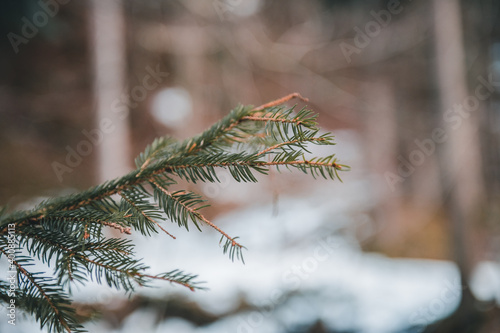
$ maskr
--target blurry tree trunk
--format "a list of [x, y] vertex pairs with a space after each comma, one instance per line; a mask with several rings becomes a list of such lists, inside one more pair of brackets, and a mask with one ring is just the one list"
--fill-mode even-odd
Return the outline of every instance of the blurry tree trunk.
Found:
[[93, 48], [94, 88], [96, 107], [96, 117], [93, 130], [91, 132], [95, 140], [94, 147], [98, 153], [98, 181], [102, 182], [116, 177], [130, 171], [129, 160], [129, 131], [127, 119], [128, 110], [127, 99], [124, 94], [126, 87], [125, 72], [126, 68], [125, 47], [125, 28], [122, 4], [121, 0], [91, 0], [91, 23]]
[[399, 208], [402, 204], [400, 187], [388, 185], [384, 175], [390, 172], [397, 175], [397, 167], [396, 163], [398, 148], [398, 124], [396, 103], [393, 83], [389, 78], [383, 77], [372, 82], [364, 83], [361, 92], [361, 102], [359, 107], [362, 111], [364, 142], [365, 155], [367, 159], [366, 165], [370, 165], [376, 176], [373, 187], [374, 196], [380, 200], [374, 211], [375, 220], [380, 222], [384, 232], [379, 235], [381, 244], [393, 244], [401, 240], [404, 226], [400, 221]]
[[441, 166], [444, 202], [448, 212], [451, 228], [454, 257], [458, 265], [462, 282], [462, 298], [460, 306], [453, 320], [456, 324], [448, 327], [453, 330], [454, 325], [467, 325], [475, 321], [470, 318], [474, 299], [467, 282], [473, 267], [471, 239], [472, 228], [483, 191], [481, 172], [480, 146], [478, 136], [478, 116], [473, 112], [467, 112], [467, 90], [461, 16], [460, 4], [458, 0], [433, 0], [434, 16], [437, 83], [439, 93], [441, 126], [446, 133], [447, 140], [443, 143], [441, 158]]

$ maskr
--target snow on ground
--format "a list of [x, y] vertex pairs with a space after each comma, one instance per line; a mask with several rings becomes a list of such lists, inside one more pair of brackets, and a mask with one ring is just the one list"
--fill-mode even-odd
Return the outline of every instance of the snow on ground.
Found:
[[[345, 183], [318, 181], [309, 189], [306, 197], [281, 194], [277, 207], [254, 200], [255, 204], [219, 217], [214, 222], [232, 236], [240, 236], [240, 241], [249, 249], [244, 252], [245, 263], [230, 261], [219, 246], [219, 234], [205, 226], [202, 234], [194, 229], [189, 233], [173, 225], [168, 229], [177, 235], [176, 241], [163, 234], [148, 238], [133, 236], [137, 246], [138, 255], [157, 273], [178, 269], [197, 274], [210, 290], [193, 292], [181, 287], [163, 283], [155, 283], [156, 288], [139, 289], [140, 294], [158, 297], [181, 295], [197, 302], [207, 311], [217, 314], [225, 313], [235, 307], [243, 295], [252, 304], [262, 308], [231, 316], [205, 327], [196, 327], [181, 319], [169, 319], [154, 327], [154, 315], [149, 311], [138, 311], [127, 318], [123, 328], [113, 331], [99, 323], [86, 325], [90, 332], [172, 332], [199, 333], [226, 332], [249, 333], [283, 332], [288, 328], [309, 324], [319, 319], [333, 329], [373, 333], [398, 332], [411, 326], [426, 325], [448, 314], [457, 306], [461, 291], [458, 282], [458, 271], [453, 263], [441, 261], [406, 259], [393, 259], [374, 253], [364, 253], [360, 250], [358, 229], [363, 237], [368, 238], [378, 231], [362, 211], [376, 203], [370, 195], [370, 184], [356, 173], [343, 176]], [[499, 267], [489, 263], [479, 269], [474, 278], [473, 290], [483, 298], [500, 295]], [[75, 300], [82, 302], [98, 302], [111, 305], [124, 294], [92, 283], [75, 291]], [[7, 324], [6, 309], [1, 307], [0, 332], [38, 332], [38, 324], [19, 316], [16, 327]], [[220, 198], [234, 190], [233, 186], [242, 189], [245, 184], [229, 184], [219, 192]], [[352, 153], [346, 142], [356, 142], [350, 136], [340, 147]], [[496, 283], [489, 288], [483, 288], [485, 279]], [[254, 196], [258, 197], [260, 190], [254, 188]], [[353, 165], [349, 159], [341, 161]]]
[[[376, 254], [363, 253], [354, 239], [343, 233], [348, 217], [341, 213], [331, 211], [329, 205], [311, 207], [311, 203], [294, 199], [282, 200], [280, 210], [287, 213], [273, 218], [270, 214], [272, 207], [249, 208], [241, 212], [229, 214], [217, 221], [221, 225], [227, 225], [227, 221], [245, 227], [237, 233], [249, 249], [245, 254], [246, 264], [231, 263], [216, 246], [218, 236], [205, 233], [192, 234], [193, 239], [171, 242], [164, 242], [156, 238], [154, 243], [148, 241], [149, 253], [143, 252], [142, 257], [151, 258], [160, 251], [165, 254], [148, 261], [154, 271], [163, 271], [173, 268], [180, 268], [199, 274], [210, 291], [192, 293], [181, 290], [176, 290], [199, 303], [206, 309], [215, 313], [222, 313], [231, 309], [237, 300], [237, 295], [244, 294], [249, 302], [257, 306], [265, 306], [267, 310], [250, 312], [214, 325], [217, 329], [210, 327], [193, 329], [185, 332], [210, 332], [223, 328], [222, 332], [277, 332], [290, 325], [310, 323], [320, 318], [334, 329], [356, 329], [362, 332], [395, 332], [412, 325], [427, 324], [451, 312], [460, 300], [460, 289], [457, 283], [458, 273], [454, 265], [447, 262], [424, 260], [392, 259]], [[333, 222], [326, 228], [314, 224], [325, 219], [329, 219]], [[157, 297], [159, 291], [143, 289], [142, 293]], [[285, 299], [284, 295], [290, 292], [297, 292], [291, 298]], [[314, 208], [311, 224], [307, 213]]]

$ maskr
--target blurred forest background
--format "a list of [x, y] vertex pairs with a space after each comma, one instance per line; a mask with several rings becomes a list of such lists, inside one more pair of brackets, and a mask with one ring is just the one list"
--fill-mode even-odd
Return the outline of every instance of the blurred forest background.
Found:
[[[81, 190], [124, 173], [133, 168], [133, 158], [157, 136], [168, 135], [183, 139], [202, 131], [240, 103], [258, 105], [297, 91], [310, 100], [308, 106], [318, 113], [320, 126], [339, 135], [339, 161], [352, 166], [353, 172], [343, 175], [344, 183], [328, 183], [321, 202], [325, 206], [335, 206], [336, 198], [350, 196], [352, 205], [345, 227], [363, 252], [391, 258], [453, 264], [460, 279], [460, 297], [433, 315], [415, 316], [418, 306], [405, 315], [399, 327], [388, 329], [343, 324], [338, 313], [310, 317], [288, 327], [284, 318], [280, 324], [266, 325], [294, 302], [274, 303], [273, 310], [259, 325], [231, 326], [227, 318], [257, 311], [258, 307], [236, 289], [230, 297], [240, 300], [233, 307], [217, 313], [183, 295], [170, 298], [167, 305], [146, 295], [119, 302], [81, 304], [81, 311], [102, 310], [108, 326], [119, 331], [128, 316], [142, 308], [161, 308], [156, 323], [176, 317], [185, 321], [179, 332], [209, 332], [211, 325], [221, 332], [500, 332], [500, 98], [500, 2], [493, 0], [388, 0], [372, 1], [346, 0], [122, 0], [5, 0], [0, 7], [0, 203], [13, 209], [28, 208], [42, 198]], [[217, 188], [197, 187], [213, 203], [207, 214], [212, 219], [246, 209], [250, 203], [275, 203], [275, 215], [284, 214], [287, 208], [276, 203], [292, 194], [310, 196], [316, 183], [295, 174], [282, 173], [259, 187]], [[432, 300], [441, 297], [441, 288], [421, 304], [432, 310]], [[329, 299], [342, 308], [351, 302], [347, 296]], [[237, 217], [229, 223], [239, 232], [246, 227]], [[394, 309], [408, 301], [408, 297], [398, 297]], [[351, 221], [361, 216], [369, 222], [360, 225]], [[266, 237], [266, 225], [260, 233], [248, 237]], [[353, 324], [364, 321], [350, 312]], [[369, 204], [358, 204], [359, 198], [369, 197]], [[233, 264], [226, 260], [220, 262], [230, 270]], [[287, 244], [277, 258], [294, 245]], [[323, 216], [322, 228], [331, 222]], [[287, 297], [292, 300], [297, 290], [292, 290]]]

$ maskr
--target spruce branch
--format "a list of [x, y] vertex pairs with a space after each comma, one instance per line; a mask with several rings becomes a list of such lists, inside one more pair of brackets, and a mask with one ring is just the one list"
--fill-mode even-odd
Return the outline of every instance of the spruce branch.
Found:
[[[167, 215], [177, 221], [188, 229], [188, 216], [200, 231], [201, 230], [197, 222], [203, 222], [205, 223], [220, 233], [229, 243], [231, 247], [230, 256], [233, 261], [235, 254], [238, 258], [242, 258], [241, 251], [244, 247], [218, 227], [197, 211], [205, 207], [198, 204], [205, 202], [195, 193], [184, 191], [179, 191], [172, 193], [168, 192], [166, 188], [157, 181], [152, 181], [152, 183], [155, 187], [155, 197], [159, 198], [161, 203], [160, 206], [164, 208]], [[228, 251], [228, 246], [224, 246], [224, 253]]]
[[[140, 193], [134, 193], [129, 191], [129, 196], [122, 192], [118, 192], [123, 199], [134, 211], [136, 215], [136, 219], [137, 223], [134, 225], [144, 234], [147, 232], [149, 236], [149, 230], [156, 231], [153, 226], [155, 225], [161, 230], [168, 235], [174, 239], [177, 238], [171, 234], [162, 227], [153, 217], [161, 218], [154, 209], [157, 208], [146, 201], [146, 197], [141, 195]], [[131, 196], [135, 198], [135, 202], [128, 197]]]
[[[243, 261], [243, 246], [237, 237], [231, 236], [205, 217], [201, 210], [209, 205], [201, 195], [187, 190], [173, 190], [180, 180], [191, 182], [220, 182], [217, 174], [220, 169], [226, 169], [237, 182], [258, 182], [258, 174], [267, 175], [271, 168], [297, 169], [316, 178], [339, 179], [339, 172], [350, 168], [339, 163], [334, 155], [306, 158], [305, 153], [311, 153], [310, 145], [335, 145], [330, 133], [320, 134], [316, 119], [317, 115], [307, 109], [285, 108], [282, 104], [294, 98], [306, 99], [295, 93], [257, 107], [240, 105], [219, 121], [198, 136], [181, 141], [168, 137], [157, 138], [135, 159], [136, 169], [121, 177], [68, 196], [45, 200], [31, 210], [7, 213], [5, 208], [0, 208], [0, 257], [4, 257], [16, 268], [20, 287], [18, 294], [23, 309], [33, 314], [40, 324], [51, 332], [83, 332], [67, 293], [75, 283], [84, 284], [90, 279], [131, 294], [137, 286], [148, 286], [154, 279], [181, 285], [193, 291], [200, 288], [196, 275], [188, 274], [176, 269], [165, 273], [155, 274], [148, 272], [149, 267], [136, 257], [133, 243], [127, 238], [113, 238], [105, 235], [105, 229], [118, 230], [122, 235], [139, 234], [147, 237], [160, 231], [175, 239], [167, 230], [166, 223], [171, 222], [188, 230], [191, 222], [201, 232], [201, 225], [206, 225], [221, 234], [220, 245], [225, 254]], [[35, 258], [53, 268], [53, 277], [42, 277], [39, 272], [28, 272], [28, 268]], [[8, 284], [0, 279], [0, 301], [9, 302]], [[8, 255], [14, 243], [27, 254], [17, 251], [15, 261]]]
[[[48, 326], [49, 332], [84, 332], [83, 327], [77, 322], [75, 309], [70, 306], [71, 302], [69, 298], [62, 288], [58, 286], [52, 278], [40, 276], [40, 273], [32, 273], [25, 269], [23, 262], [28, 267], [32, 262], [31, 258], [19, 255], [16, 260], [10, 260], [9, 263], [17, 268], [17, 280], [18, 288], [21, 292], [16, 299], [20, 308], [35, 316], [41, 327]], [[8, 255], [4, 249], [0, 247], [0, 253], [7, 257]]]

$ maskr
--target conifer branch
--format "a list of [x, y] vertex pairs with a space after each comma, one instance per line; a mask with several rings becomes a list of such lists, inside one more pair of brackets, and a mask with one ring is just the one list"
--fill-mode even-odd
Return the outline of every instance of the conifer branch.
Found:
[[142, 274], [142, 277], [147, 278], [166, 281], [172, 283], [178, 284], [188, 288], [192, 291], [194, 291], [197, 289], [205, 289], [205, 288], [197, 286], [198, 283], [192, 283], [190, 282], [198, 276], [186, 274], [176, 270], [170, 272], [159, 275], [154, 275]]
[[[183, 221], [183, 225], [187, 226], [187, 217], [188, 215], [198, 228], [197, 220], [205, 223], [220, 233], [225, 238], [229, 241], [232, 247], [236, 247], [240, 249], [235, 252], [240, 253], [242, 248], [245, 248], [234, 240], [236, 239], [231, 237], [197, 211], [203, 207], [196, 207], [196, 205], [203, 201], [197, 201], [199, 200], [197, 196], [193, 196], [191, 192], [179, 191], [171, 194], [165, 187], [158, 183], [158, 180], [152, 180], [151, 182], [155, 187], [157, 189], [167, 196], [167, 198], [162, 205], [167, 209], [167, 207], [177, 206], [175, 210], [178, 217], [172, 216], [179, 221]], [[174, 204], [169, 206], [166, 202], [174, 202]], [[237, 256], [241, 258], [241, 253]]]
[[248, 120], [262, 122], [267, 122], [284, 123], [288, 123], [297, 125], [301, 125], [302, 122], [300, 120], [288, 119], [283, 119], [268, 117], [250, 116], [246, 116], [241, 119], [243, 120]]
[[257, 153], [256, 156], [259, 156], [275, 150], [284, 146], [287, 146], [301, 143], [312, 142], [323, 142], [327, 140], [324, 138], [312, 138], [308, 139], [301, 139], [303, 140], [297, 139], [279, 143], [273, 146], [267, 148]]
[[[191, 222], [201, 231], [199, 224], [206, 224], [222, 235], [220, 241], [224, 252], [243, 261], [242, 251], [245, 247], [204, 216], [199, 210], [209, 205], [199, 194], [185, 190], [171, 191], [171, 186], [181, 179], [193, 182], [220, 182], [217, 173], [220, 168], [228, 170], [237, 182], [258, 182], [255, 173], [267, 175], [271, 168], [294, 168], [312, 176], [340, 180], [338, 172], [349, 170], [347, 166], [339, 164], [335, 156], [305, 158], [304, 154], [309, 152], [307, 145], [334, 145], [333, 138], [329, 133], [318, 135], [317, 115], [306, 109], [284, 108], [281, 104], [294, 98], [306, 99], [295, 93], [257, 107], [239, 105], [225, 117], [198, 136], [182, 141], [166, 137], [156, 139], [135, 159], [136, 169], [123, 176], [66, 197], [47, 199], [31, 210], [8, 213], [0, 207], [0, 257], [6, 257], [13, 238], [20, 248], [25, 248], [29, 256], [21, 256], [15, 261], [21, 286], [18, 294], [23, 308], [34, 315], [43, 327], [48, 327], [50, 332], [83, 332], [65, 290], [75, 283], [84, 283], [90, 278], [100, 283], [104, 281], [111, 287], [132, 292], [137, 285], [144, 286], [153, 280], [161, 280], [185, 286], [191, 290], [201, 289], [194, 280], [196, 276], [176, 270], [155, 275], [146, 274], [148, 267], [134, 257], [133, 244], [127, 239], [107, 238], [103, 231], [106, 227], [118, 230], [123, 234], [130, 235], [132, 228], [145, 236], [162, 231], [175, 239], [160, 223], [168, 220], [188, 229]], [[35, 257], [49, 266], [55, 262], [54, 275], [57, 279], [39, 277], [37, 272], [31, 274], [22, 264], [30, 264]], [[8, 302], [8, 294], [0, 289], [0, 300]], [[6, 288], [7, 284], [0, 279], [0, 288]]]
[[176, 237], [171, 234], [162, 227], [161, 227], [159, 223], [150, 217], [142, 210], [132, 201], [127, 198], [122, 192], [118, 192], [121, 197], [132, 207], [141, 215], [150, 222], [154, 224], [164, 232], [168, 235], [174, 239], [176, 239]]
[[[25, 278], [24, 283], [19, 283], [19, 287], [32, 292], [22, 298], [19, 306], [26, 309], [30, 313], [35, 314], [36, 318], [40, 321], [43, 328], [43, 322], [48, 322], [49, 326], [50, 330], [59, 331], [57, 332], [66, 331], [69, 333], [74, 332], [82, 332], [82, 326], [76, 323], [74, 309], [69, 306], [70, 302], [61, 289], [55, 285], [43, 284], [51, 279], [46, 278], [37, 278], [34, 274], [29, 272], [20, 264], [18, 260], [12, 259], [9, 262], [17, 268], [18, 276], [19, 281], [19, 274]], [[42, 302], [32, 299], [38, 293]], [[8, 255], [4, 249], [0, 248], [0, 252], [7, 257]], [[49, 313], [46, 309], [40, 309], [40, 306], [48, 306], [50, 309]], [[50, 317], [54, 317], [54, 321], [49, 322]]]
[[47, 302], [54, 312], [57, 317], [57, 318], [61, 325], [65, 328], [67, 332], [71, 333], [72, 330], [70, 328], [66, 320], [61, 316], [59, 308], [54, 304], [52, 300], [45, 291], [45, 290], [41, 285], [37, 283], [33, 277], [20, 265], [14, 260], [13, 261], [14, 265], [18, 268], [19, 272], [25, 276], [30, 282], [32, 284], [36, 287], [38, 291]]
[[48, 263], [53, 254], [56, 254], [56, 262], [58, 259], [58, 257], [62, 252], [56, 250], [59, 249], [67, 253], [71, 253], [74, 251], [67, 246], [66, 247], [64, 241], [55, 241], [43, 233], [39, 232], [36, 233], [24, 231], [19, 231], [21, 242], [20, 240], [19, 246], [24, 246], [28, 252], [39, 259], [41, 259], [43, 263]]

